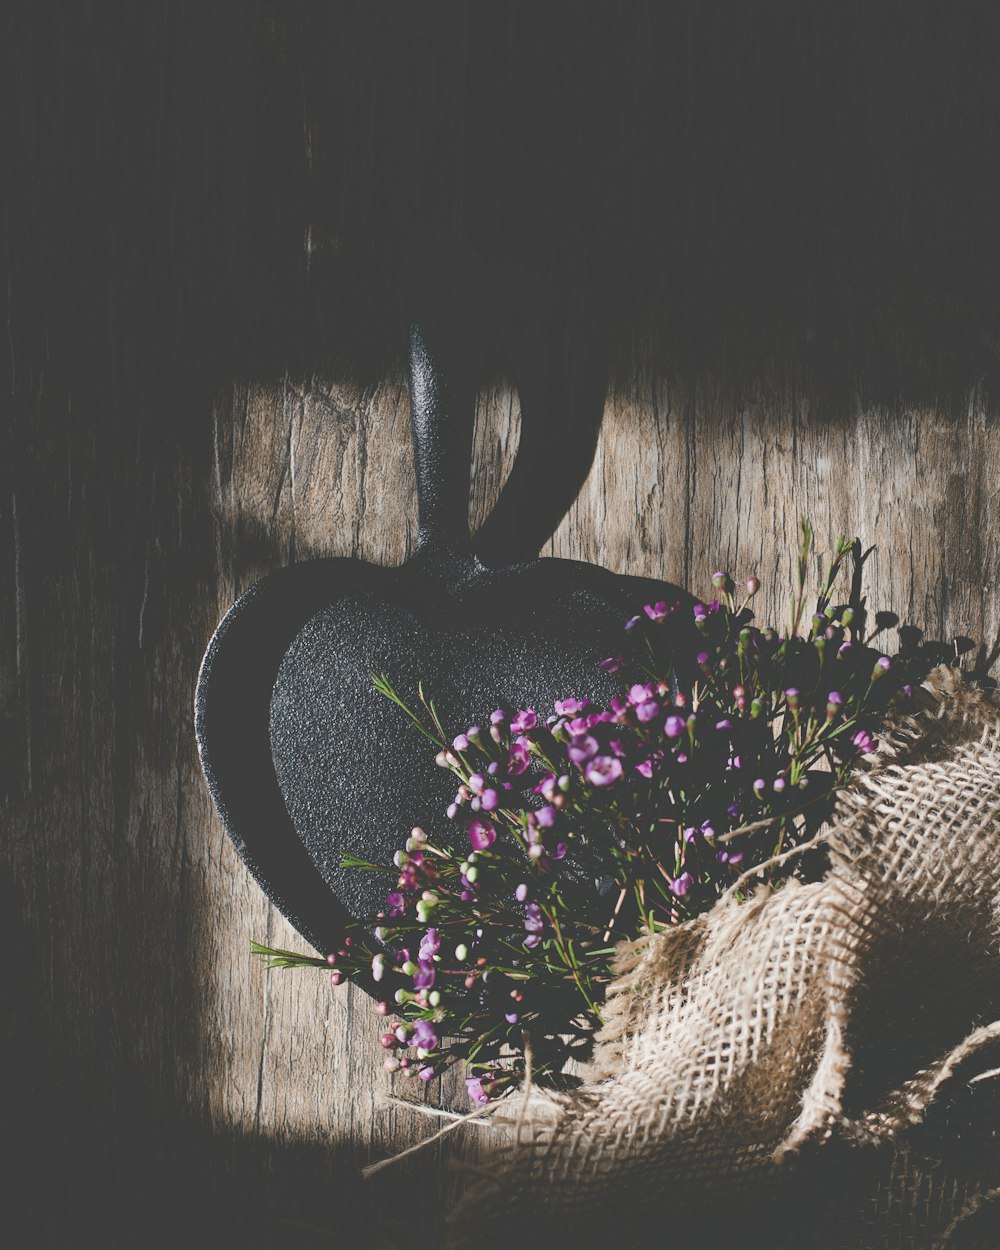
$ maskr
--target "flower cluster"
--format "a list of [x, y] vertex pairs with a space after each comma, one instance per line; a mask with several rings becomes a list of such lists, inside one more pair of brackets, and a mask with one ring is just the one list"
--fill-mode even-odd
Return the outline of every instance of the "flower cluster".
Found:
[[[861, 601], [834, 606], [832, 588], [852, 545], [840, 539], [812, 614], [804, 624], [804, 581], [811, 534], [805, 526], [798, 592], [788, 633], [755, 626], [749, 605], [760, 585], [753, 576], [738, 589], [726, 573], [715, 574], [711, 602], [651, 602], [625, 625], [622, 652], [601, 664], [621, 679], [621, 694], [599, 707], [578, 691], [546, 708], [496, 708], [485, 723], [450, 737], [421, 691], [421, 710], [410, 709], [384, 677], [375, 686], [403, 709], [435, 744], [438, 764], [454, 777], [455, 791], [435, 837], [416, 826], [390, 867], [352, 858], [347, 865], [392, 876], [384, 909], [366, 926], [358, 923], [328, 960], [334, 984], [348, 977], [375, 982], [387, 1068], [431, 1079], [456, 1058], [468, 1064], [467, 1088], [474, 1103], [489, 1101], [522, 1077], [529, 1051], [534, 1078], [559, 1084], [570, 1059], [586, 1056], [597, 1026], [616, 941], [688, 920], [755, 875], [777, 885], [785, 875], [810, 871], [808, 858], [790, 856], [830, 814], [834, 795], [859, 760], [875, 749], [879, 724], [893, 701], [910, 696], [921, 663], [918, 654], [884, 655], [863, 637], [864, 613]], [[323, 961], [258, 947], [275, 965]]]

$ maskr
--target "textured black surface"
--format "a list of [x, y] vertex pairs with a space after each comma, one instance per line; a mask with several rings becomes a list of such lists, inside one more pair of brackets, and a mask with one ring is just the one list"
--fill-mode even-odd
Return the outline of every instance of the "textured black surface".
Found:
[[489, 714], [499, 703], [551, 712], [554, 699], [574, 695], [609, 697], [617, 687], [597, 668], [597, 660], [621, 649], [624, 596], [607, 573], [572, 562], [544, 561], [500, 576], [481, 570], [479, 584], [457, 596], [402, 577], [383, 591], [344, 597], [312, 618], [289, 649], [278, 675], [271, 706], [271, 738], [278, 780], [293, 824], [330, 887], [356, 915], [372, 914], [385, 901], [385, 879], [338, 868], [341, 852], [387, 859], [417, 823], [448, 837], [443, 811], [455, 789], [454, 779], [433, 763], [434, 748], [399, 711], [371, 689], [371, 671], [390, 673], [408, 701], [415, 702], [418, 679], [432, 695], [450, 735], [474, 725], [489, 726]]
[[617, 685], [599, 669], [598, 660], [621, 649], [625, 618], [651, 597], [680, 593], [657, 583], [623, 577], [584, 563], [541, 558], [488, 569], [472, 551], [467, 525], [468, 469], [485, 317], [476, 303], [483, 277], [473, 256], [450, 249], [427, 255], [408, 276], [408, 303], [420, 305], [420, 319], [411, 323], [411, 402], [420, 531], [414, 558], [395, 570], [348, 559], [311, 561], [285, 568], [254, 586], [229, 612], [209, 646], [197, 690], [196, 725], [205, 775], [234, 844], [270, 898], [318, 950], [337, 947], [347, 916], [370, 916], [384, 901], [385, 879], [339, 867], [345, 851], [387, 863], [415, 823], [439, 829], [454, 781], [434, 764], [434, 749], [402, 713], [372, 689], [371, 674], [384, 673], [411, 703], [422, 681], [452, 735], [487, 719], [497, 704], [549, 711], [556, 697], [610, 697]]

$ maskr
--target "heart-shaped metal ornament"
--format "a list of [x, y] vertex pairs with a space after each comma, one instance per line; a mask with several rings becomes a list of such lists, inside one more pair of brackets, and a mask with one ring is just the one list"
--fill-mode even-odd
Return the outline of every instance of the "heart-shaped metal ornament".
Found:
[[348, 920], [375, 915], [388, 886], [383, 877], [341, 867], [345, 853], [388, 864], [414, 824], [435, 828], [452, 793], [453, 781], [434, 762], [434, 749], [402, 713], [373, 689], [372, 674], [386, 674], [405, 696], [415, 698], [418, 682], [432, 695], [445, 726], [457, 733], [472, 723], [486, 724], [497, 705], [551, 709], [554, 699], [585, 694], [596, 702], [618, 692], [598, 662], [621, 649], [623, 621], [645, 601], [682, 595], [674, 586], [616, 575], [588, 563], [545, 558], [488, 568], [475, 556], [468, 530], [468, 479], [485, 321], [481, 308], [483, 273], [472, 257], [455, 253], [421, 267], [419, 311], [410, 324], [410, 392], [420, 534], [413, 556], [399, 568], [378, 567], [355, 559], [319, 559], [288, 566], [262, 580], [238, 600], [216, 630], [204, 658], [196, 695], [196, 729], [204, 773], [231, 840], [269, 898], [320, 953], [337, 948]]

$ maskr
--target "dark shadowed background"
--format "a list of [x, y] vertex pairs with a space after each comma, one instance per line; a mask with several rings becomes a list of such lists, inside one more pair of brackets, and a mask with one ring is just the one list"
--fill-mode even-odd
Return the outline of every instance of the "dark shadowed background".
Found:
[[[760, 574], [775, 613], [800, 511], [830, 538], [841, 527], [879, 544], [872, 596], [935, 638], [969, 637], [971, 658], [988, 668], [997, 634], [1000, 311], [1000, 8], [984, 3], [380, 3], [67, 3], [8, 4], [2, 29], [2, 251], [7, 337], [0, 364], [4, 417], [0, 458], [2, 775], [3, 1101], [9, 1148], [2, 1219], [10, 1246], [363, 1246], [389, 1243], [395, 1213], [417, 1212], [407, 1245], [432, 1245], [444, 1150], [367, 1189], [354, 1168], [422, 1135], [426, 1120], [376, 1105], [384, 1088], [365, 1000], [253, 966], [247, 940], [295, 942], [224, 842], [197, 768], [190, 704], [199, 660], [214, 624], [236, 595], [269, 570], [307, 555], [350, 554], [395, 564], [413, 543], [414, 517], [397, 281], [404, 260], [435, 238], [471, 243], [489, 267], [496, 292], [531, 291], [554, 381], [535, 418], [533, 459], [483, 537], [487, 546], [537, 547], [565, 516], [544, 550], [701, 588], [717, 564]], [[488, 515], [516, 447], [520, 415], [500, 341], [491, 345], [480, 405], [471, 511], [478, 524]], [[582, 494], [561, 498], [531, 527], [554, 465]]]

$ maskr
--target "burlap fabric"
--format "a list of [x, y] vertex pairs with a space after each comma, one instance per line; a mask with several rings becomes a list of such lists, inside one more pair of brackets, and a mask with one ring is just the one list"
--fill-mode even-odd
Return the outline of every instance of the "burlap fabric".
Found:
[[723, 901], [705, 917], [623, 948], [597, 1051], [584, 1089], [560, 1096], [532, 1090], [519, 1107], [512, 1136], [474, 1176], [448, 1222], [448, 1250], [487, 1250], [495, 1246], [654, 1246], [834, 1248], [1000, 1248], [1000, 945], [1000, 707], [995, 697], [964, 686], [957, 674], [939, 670], [918, 696], [917, 712], [885, 733], [874, 763], [841, 798], [828, 838], [830, 866], [820, 883], [759, 890], [749, 901]]

